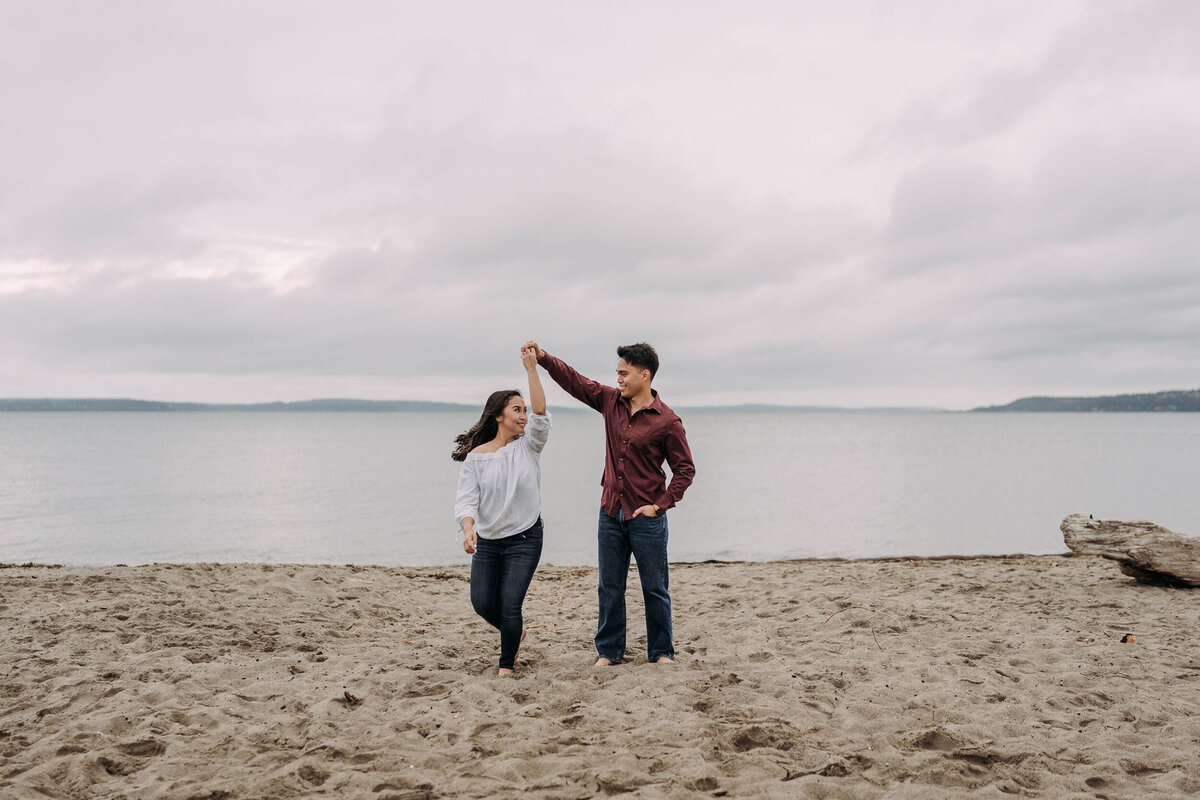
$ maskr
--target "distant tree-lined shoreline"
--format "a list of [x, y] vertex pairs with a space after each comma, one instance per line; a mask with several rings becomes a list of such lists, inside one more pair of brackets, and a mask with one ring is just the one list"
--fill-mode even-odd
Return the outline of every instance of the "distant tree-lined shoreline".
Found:
[[0, 411], [67, 412], [101, 411], [114, 412], [134, 411], [143, 412], [206, 412], [211, 411], [286, 412], [415, 412], [448, 411], [459, 412], [476, 410], [474, 406], [460, 404], [420, 401], [382, 401], [347, 399], [321, 399], [293, 402], [276, 402], [245, 404], [217, 404], [105, 398], [29, 398], [25, 399], [0, 399]]
[[[370, 413], [433, 412], [477, 413], [478, 406], [453, 403], [403, 400], [319, 399], [305, 401], [240, 404], [223, 404], [156, 401], [114, 398], [0, 398], [0, 412], [301, 412]], [[968, 413], [1076, 412], [1200, 412], [1200, 389], [1124, 395], [1088, 397], [1026, 397], [1004, 405], [974, 408]], [[678, 406], [677, 411], [689, 413], [724, 413], [747, 414], [776, 413], [874, 412], [903, 413], [945, 413], [944, 409], [925, 407], [855, 407], [743, 404], [734, 406]], [[556, 413], [582, 411], [581, 407], [551, 408]]]
[[1039, 396], [1023, 398], [1003, 406], [992, 406], [972, 409], [976, 412], [1170, 412], [1200, 412], [1200, 389], [1164, 391], [1154, 393], [1088, 397], [1049, 397]]

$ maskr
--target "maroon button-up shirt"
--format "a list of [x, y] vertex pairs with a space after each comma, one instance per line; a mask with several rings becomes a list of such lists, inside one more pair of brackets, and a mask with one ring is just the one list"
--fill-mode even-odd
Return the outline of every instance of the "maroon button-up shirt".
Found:
[[[605, 423], [606, 451], [602, 487], [601, 509], [614, 517], [620, 508], [628, 519], [638, 507], [653, 504], [664, 510], [676, 506], [694, 479], [695, 470], [682, 421], [652, 390], [654, 399], [649, 405], [632, 414], [630, 401], [622, 397], [619, 389], [586, 378], [558, 358], [546, 353], [539, 362], [556, 383], [575, 398], [601, 412]], [[668, 486], [662, 465], [666, 461], [673, 474]]]

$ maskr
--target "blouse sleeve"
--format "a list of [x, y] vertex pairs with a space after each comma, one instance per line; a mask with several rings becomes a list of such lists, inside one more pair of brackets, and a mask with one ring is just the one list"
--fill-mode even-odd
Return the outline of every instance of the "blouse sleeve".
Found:
[[480, 491], [474, 463], [468, 460], [463, 462], [460, 472], [454, 510], [456, 520], [461, 528], [463, 519], [469, 517], [478, 521], [478, 505], [480, 497]]
[[529, 447], [535, 452], [540, 453], [544, 448], [550, 434], [552, 423], [549, 413], [542, 415], [531, 413], [529, 417], [528, 432], [526, 436]]

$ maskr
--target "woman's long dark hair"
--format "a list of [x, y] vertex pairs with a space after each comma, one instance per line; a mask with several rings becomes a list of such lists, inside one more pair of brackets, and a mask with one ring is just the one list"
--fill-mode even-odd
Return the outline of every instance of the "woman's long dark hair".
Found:
[[496, 437], [498, 430], [497, 418], [502, 415], [510, 397], [521, 396], [520, 390], [501, 390], [492, 393], [488, 398], [479, 421], [469, 429], [455, 438], [456, 449], [452, 452], [451, 457], [454, 461], [464, 461], [468, 453], [481, 444], [491, 441]]

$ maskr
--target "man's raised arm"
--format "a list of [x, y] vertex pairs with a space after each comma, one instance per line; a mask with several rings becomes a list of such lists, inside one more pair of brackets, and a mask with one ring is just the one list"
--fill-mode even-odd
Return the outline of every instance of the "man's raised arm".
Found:
[[530, 340], [523, 345], [536, 350], [538, 363], [545, 369], [550, 377], [563, 389], [580, 401], [598, 411], [602, 410], [605, 394], [618, 392], [616, 388], [603, 385], [582, 375], [561, 360], [547, 353], [539, 347], [536, 341]]

